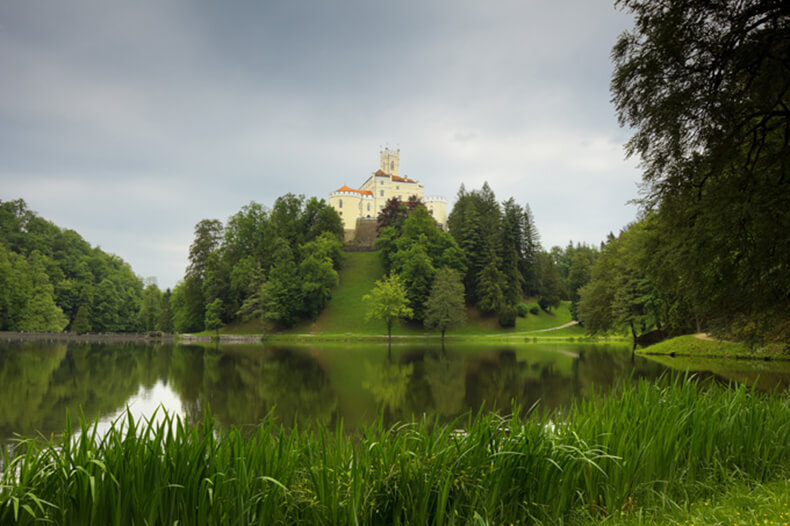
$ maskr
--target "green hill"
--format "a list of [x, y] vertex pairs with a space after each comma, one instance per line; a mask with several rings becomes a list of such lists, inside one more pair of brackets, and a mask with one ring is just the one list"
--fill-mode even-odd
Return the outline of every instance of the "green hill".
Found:
[[[339, 284], [333, 292], [332, 298], [316, 322], [306, 321], [298, 324], [292, 328], [278, 333], [285, 335], [307, 334], [322, 335], [337, 334], [373, 336], [386, 334], [382, 322], [372, 321], [365, 321], [365, 305], [361, 298], [373, 288], [375, 281], [383, 277], [383, 269], [377, 252], [352, 252], [345, 254], [344, 266], [339, 275]], [[516, 328], [503, 329], [499, 327], [496, 316], [483, 316], [477, 308], [469, 307], [467, 314], [467, 323], [462, 327], [449, 330], [447, 336], [462, 335], [503, 335], [546, 336], [579, 337], [584, 335], [584, 331], [577, 326], [544, 333], [534, 333], [530, 332], [561, 326], [572, 321], [568, 302], [563, 302], [560, 307], [549, 313], [540, 310], [538, 315], [529, 314], [526, 318], [517, 318]], [[393, 336], [438, 336], [438, 332], [428, 330], [419, 322], [405, 322], [393, 328]], [[536, 305], [536, 301], [526, 301], [530, 306]]]

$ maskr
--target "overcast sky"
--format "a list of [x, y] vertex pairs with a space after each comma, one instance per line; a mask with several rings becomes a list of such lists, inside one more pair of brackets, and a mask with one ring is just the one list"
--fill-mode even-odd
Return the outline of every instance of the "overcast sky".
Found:
[[596, 244], [635, 218], [639, 172], [635, 160], [625, 160], [622, 146], [630, 132], [618, 126], [608, 87], [612, 66], [608, 55], [618, 35], [632, 23], [607, 0], [507, 1], [310, 1], [304, 0], [216, 1], [0, 0], [0, 200], [24, 199], [31, 209], [62, 227], [74, 229], [90, 243], [125, 259], [140, 277], [156, 277], [160, 287], [171, 287], [183, 276], [195, 224], [203, 218], [226, 219], [252, 200], [269, 207], [286, 192], [322, 197], [345, 184], [356, 188], [379, 166], [379, 147], [389, 145], [401, 149], [401, 173], [424, 183], [426, 195], [446, 195], [449, 211], [461, 182], [470, 190], [488, 181], [500, 201], [511, 197], [531, 207], [545, 248], [580, 241]]

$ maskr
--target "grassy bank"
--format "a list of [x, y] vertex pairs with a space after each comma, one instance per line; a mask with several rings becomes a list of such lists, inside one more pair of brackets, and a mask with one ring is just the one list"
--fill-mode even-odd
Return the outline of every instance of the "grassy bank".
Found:
[[341, 428], [286, 431], [269, 419], [256, 429], [218, 430], [209, 416], [197, 427], [169, 419], [159, 424], [140, 425], [130, 418], [99, 440], [85, 424], [77, 439], [64, 438], [57, 443], [22, 442], [16, 449], [17, 458], [4, 457], [5, 470], [0, 481], [0, 523], [32, 524], [36, 518], [60, 524], [227, 524], [312, 523], [329, 524], [526, 523], [534, 521], [572, 523], [661, 517], [677, 504], [692, 507], [726, 496], [734, 481], [742, 485], [769, 484], [790, 474], [790, 395], [766, 397], [744, 388], [701, 387], [689, 379], [659, 386], [643, 382], [612, 394], [576, 405], [559, 416], [503, 419], [494, 415], [481, 416], [446, 427], [426, 422], [384, 428], [379, 423], [352, 437]]
[[[333, 291], [331, 300], [316, 321], [302, 321], [288, 330], [267, 331], [267, 338], [277, 340], [298, 340], [307, 337], [317, 337], [334, 340], [361, 340], [379, 339], [387, 334], [383, 322], [365, 320], [366, 306], [361, 298], [375, 286], [375, 281], [382, 278], [384, 274], [378, 252], [353, 252], [345, 254], [344, 266], [339, 273], [339, 284]], [[496, 316], [482, 315], [478, 309], [471, 307], [467, 309], [467, 321], [463, 326], [450, 329], [446, 335], [451, 338], [501, 337], [522, 342], [526, 338], [537, 338], [541, 340], [579, 338], [585, 337], [583, 329], [575, 326], [554, 331], [536, 332], [564, 325], [572, 321], [568, 302], [563, 302], [558, 308], [548, 312], [538, 310], [538, 314], [529, 314], [524, 318], [517, 318], [515, 327], [504, 329], [499, 326]], [[439, 337], [439, 332], [426, 329], [420, 322], [403, 322], [393, 327], [392, 335], [398, 337], [434, 339]], [[265, 332], [258, 322], [232, 324], [220, 332], [226, 334], [256, 334]], [[531, 307], [536, 305], [535, 300], [526, 303]]]
[[646, 354], [704, 358], [770, 359], [790, 359], [790, 352], [780, 344], [770, 344], [758, 347], [751, 347], [743, 343], [708, 339], [694, 335], [686, 335], [673, 338], [639, 350], [638, 352]]

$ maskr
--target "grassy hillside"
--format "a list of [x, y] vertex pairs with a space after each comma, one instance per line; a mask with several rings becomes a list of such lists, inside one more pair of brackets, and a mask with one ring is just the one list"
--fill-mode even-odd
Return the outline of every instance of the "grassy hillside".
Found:
[[[280, 333], [284, 335], [305, 334], [340, 334], [370, 336], [382, 335], [386, 333], [383, 323], [375, 321], [365, 322], [366, 309], [362, 297], [374, 287], [375, 281], [383, 277], [384, 272], [378, 254], [374, 252], [345, 253], [345, 262], [339, 276], [339, 284], [326, 308], [315, 322], [306, 321]], [[537, 315], [530, 314], [525, 318], [517, 318], [516, 328], [504, 329], [499, 327], [496, 316], [484, 316], [475, 308], [468, 308], [467, 323], [462, 327], [448, 331], [448, 336], [489, 335], [514, 335], [560, 326], [572, 321], [569, 309], [569, 303], [563, 302], [560, 307], [549, 313], [542, 311]], [[421, 323], [407, 322], [393, 327], [393, 336], [436, 336], [439, 332], [427, 330]], [[579, 337], [585, 335], [580, 327], [570, 327], [554, 332], [524, 334], [527, 336], [546, 336]], [[530, 306], [537, 304], [533, 301]]]

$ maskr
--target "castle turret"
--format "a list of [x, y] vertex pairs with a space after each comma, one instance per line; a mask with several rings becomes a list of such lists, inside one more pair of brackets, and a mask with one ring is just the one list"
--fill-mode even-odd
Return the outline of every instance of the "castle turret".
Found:
[[399, 176], [399, 149], [395, 150], [391, 150], [386, 146], [380, 153], [381, 170], [391, 176]]

